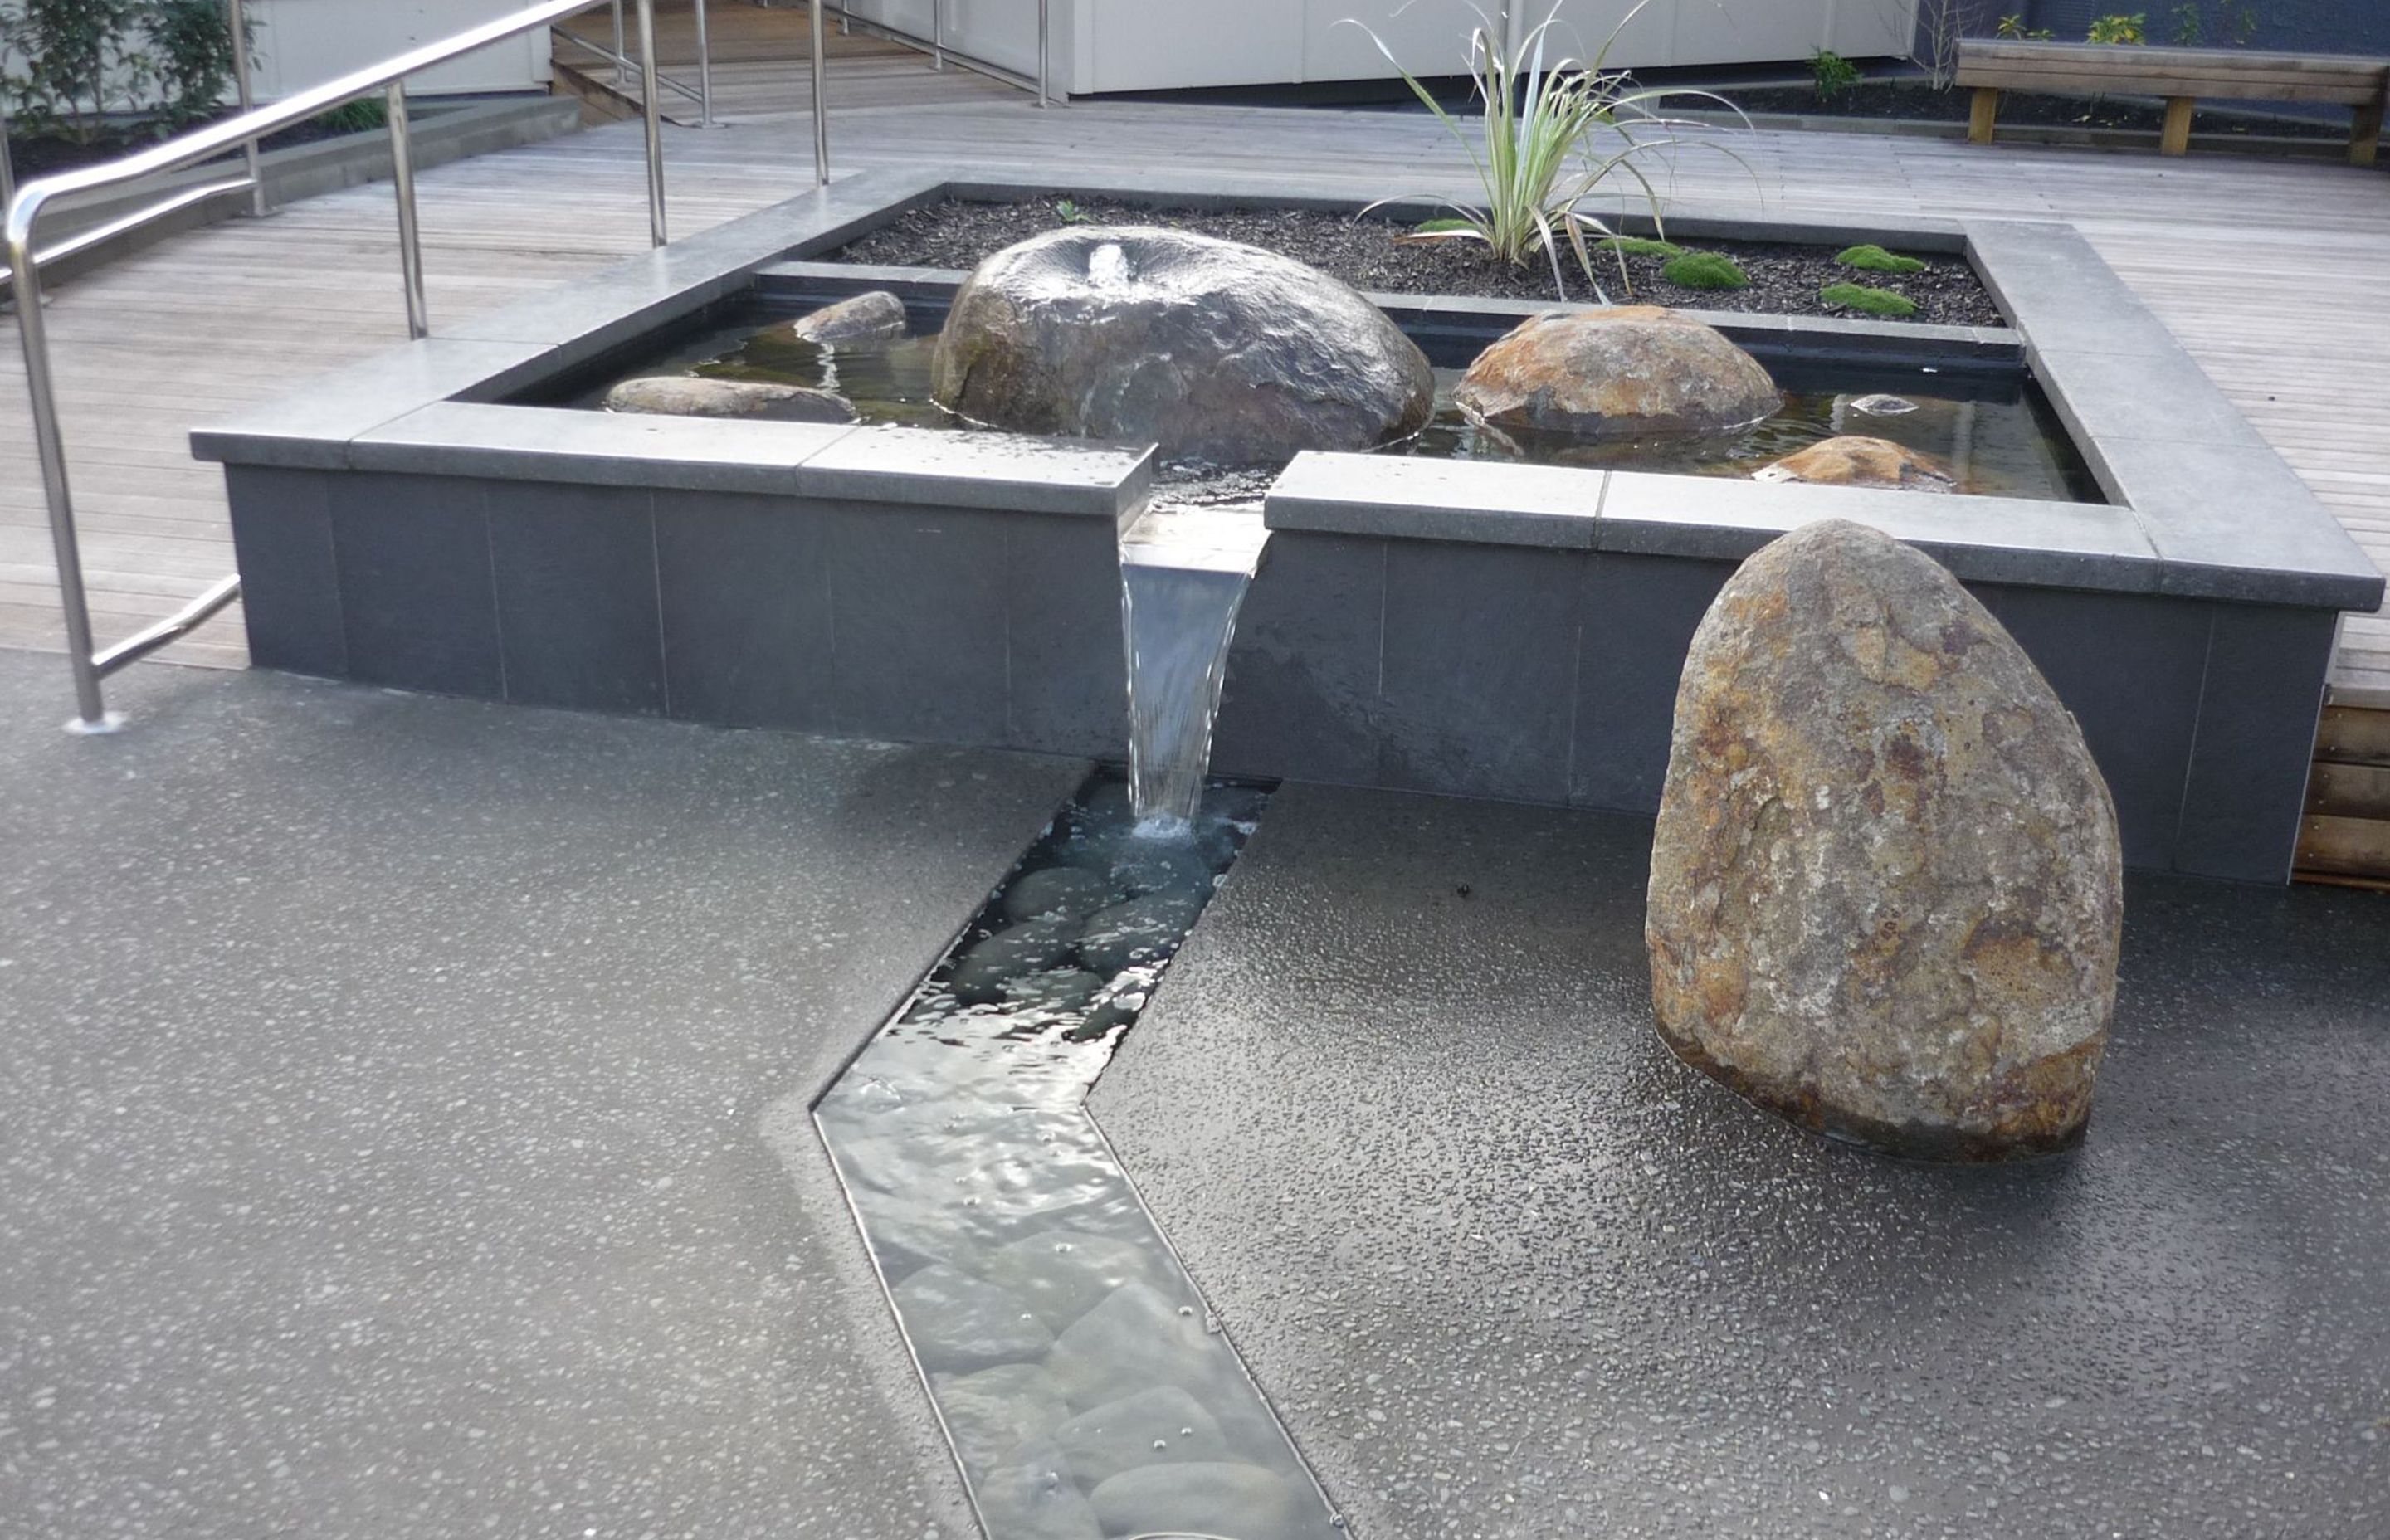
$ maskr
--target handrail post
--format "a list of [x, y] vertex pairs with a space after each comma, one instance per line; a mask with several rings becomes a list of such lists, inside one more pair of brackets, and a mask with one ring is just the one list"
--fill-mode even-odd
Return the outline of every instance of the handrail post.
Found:
[[816, 185], [827, 187], [830, 181], [826, 97], [826, 32], [824, 13], [825, 0], [810, 0], [812, 57], [811, 63], [812, 102]]
[[[233, 56], [234, 74], [240, 110], [243, 116], [254, 110], [251, 54], [248, 40], [244, 0], [226, 0], [227, 21]], [[269, 212], [267, 196], [260, 167], [260, 144], [254, 135], [244, 142], [245, 169], [251, 183], [251, 200], [252, 217], [264, 218]]]
[[932, 0], [932, 55], [933, 71], [942, 71], [945, 68], [943, 40], [944, 0]]
[[42, 304], [39, 266], [32, 247], [32, 225], [37, 208], [20, 219], [12, 197], [6, 242], [13, 281], [27, 391], [48, 513], [78, 717], [67, 725], [71, 731], [104, 734], [118, 725], [106, 711], [95, 650]]
[[404, 283], [410, 338], [420, 340], [430, 333], [412, 158], [409, 116], [404, 81], [392, 81], [385, 87], [385, 94]]
[[615, 83], [618, 88], [627, 84], [628, 75], [623, 60], [626, 53], [625, 44], [624, 17], [622, 0], [611, 0], [612, 42], [615, 58]]
[[713, 129], [712, 78], [707, 15], [707, 0], [695, 0], [694, 10], [698, 60], [701, 128]]
[[0, 210], [4, 208], [15, 199], [16, 182], [12, 157], [7, 139], [9, 122], [4, 108], [0, 109]]
[[1037, 108], [1047, 109], [1050, 103], [1049, 82], [1050, 41], [1049, 25], [1050, 0], [1038, 0], [1037, 10], [1038, 41], [1037, 75]]
[[660, 248], [668, 243], [662, 141], [662, 121], [654, 32], [653, 0], [637, 0], [637, 23], [641, 56], [640, 62], [648, 165], [651, 244]]

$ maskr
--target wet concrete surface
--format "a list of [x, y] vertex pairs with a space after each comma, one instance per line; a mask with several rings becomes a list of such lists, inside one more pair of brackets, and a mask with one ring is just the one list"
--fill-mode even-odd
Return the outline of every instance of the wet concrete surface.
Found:
[[441, 700], [281, 677], [141, 667], [111, 686], [136, 725], [109, 740], [71, 739], [60, 660], [0, 652], [0, 1537], [908, 1536], [974, 1534], [958, 1484], [818, 1144], [766, 1141], [758, 1119], [774, 1097], [819, 1089], [908, 990], [1085, 772], [1074, 761], [850, 744]]
[[2023, 1167], [1948, 1169], [1896, 1163], [1800, 1134], [1675, 1061], [1652, 1032], [1640, 924], [1649, 825], [1599, 815], [1286, 786], [1090, 1104], [1357, 1536], [2209, 1536], [2379, 1540], [2390, 1524], [2390, 895], [2132, 880], [2115, 1035], [2087, 1143], [2074, 1157]]

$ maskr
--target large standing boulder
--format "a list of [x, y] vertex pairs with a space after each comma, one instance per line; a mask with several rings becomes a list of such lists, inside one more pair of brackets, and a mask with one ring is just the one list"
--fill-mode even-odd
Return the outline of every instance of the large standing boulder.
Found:
[[1806, 1126], [1915, 1157], [1987, 1161], [2059, 1150], [2081, 1137], [2113, 1008], [2122, 908], [2120, 848], [2112, 801], [2074, 720], [2016, 643], [1938, 564], [1877, 531], [1839, 520], [1802, 527], [1754, 555], [1727, 584], [1696, 633], [1679, 687], [1670, 762], [1655, 838], [1646, 924], [1659, 1029], [1679, 1056], [1756, 1101]]
[[1663, 306], [1621, 306], [1532, 316], [1481, 353], [1454, 392], [1455, 404], [1474, 421], [1506, 432], [1541, 432], [1598, 439], [1633, 439], [1726, 432], [1761, 421], [1780, 410], [1782, 399], [1766, 367], [1715, 329]]
[[1166, 456], [1240, 465], [1281, 460], [1303, 449], [1361, 450], [1418, 431], [1433, 411], [1433, 377], [1425, 357], [1392, 322], [1353, 289], [1287, 257], [1225, 240], [1160, 228], [1073, 226], [1033, 237], [985, 259], [957, 295], [933, 358], [935, 399], [969, 420], [1021, 431], [1158, 443]]
[[1754, 481], [1944, 493], [1957, 490], [1956, 477], [1930, 457], [1888, 440], [1866, 435], [1840, 435], [1818, 442], [1776, 461], [1754, 473]]

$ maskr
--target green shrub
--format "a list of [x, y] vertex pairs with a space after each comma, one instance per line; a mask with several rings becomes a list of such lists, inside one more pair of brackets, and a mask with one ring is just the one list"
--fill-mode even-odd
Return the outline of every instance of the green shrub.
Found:
[[[1483, 6], [1472, 6], [1482, 23], [1470, 32], [1467, 65], [1479, 122], [1467, 126], [1399, 61], [1382, 38], [1356, 20], [1410, 90], [1468, 154], [1484, 199], [1479, 208], [1438, 199], [1461, 223], [1455, 228], [1413, 231], [1407, 240], [1478, 242], [1515, 266], [1540, 255], [1548, 262], [1557, 289], [1566, 294], [1561, 251], [1569, 250], [1599, 300], [1609, 300], [1595, 271], [1591, 240], [1613, 232], [1583, 205], [1613, 180], [1632, 182], [1659, 225], [1658, 191], [1636, 163], [1644, 156], [1673, 153], [1689, 141], [1667, 131], [1681, 125], [1653, 114], [1649, 104], [1669, 96], [1700, 96], [1733, 109], [1708, 92], [1638, 88], [1625, 73], [1604, 70], [1604, 59], [1621, 30], [1651, 0], [1638, 0], [1589, 62], [1564, 58], [1548, 63], [1548, 52], [1557, 53], [1561, 7], [1556, 0], [1545, 19], [1512, 45], [1501, 41], [1506, 31]], [[1361, 212], [1365, 215], [1390, 202], [1410, 200], [1387, 198]]]
[[2087, 40], [2092, 44], [2130, 45], [2146, 45], [2147, 13], [2120, 13], [2100, 16], [2091, 19]]
[[1623, 236], [1606, 237], [1595, 243], [1598, 250], [1625, 256], [1664, 259], [1675, 258], [1685, 254], [1684, 248], [1666, 240], [1646, 237]]
[[1748, 287], [1751, 280], [1739, 264], [1721, 253], [1694, 251], [1686, 253], [1668, 262], [1662, 269], [1663, 276], [1670, 282], [1685, 288], [1712, 290], [1731, 290]]
[[358, 133], [385, 128], [388, 123], [388, 109], [386, 97], [366, 96], [319, 114], [311, 122], [330, 133]]
[[1811, 59], [1815, 92], [1819, 100], [1829, 102], [1861, 83], [1864, 77], [1858, 67], [1844, 57], [1825, 48], [1814, 52]]
[[1999, 17], [1995, 35], [2003, 40], [2023, 40], [2049, 41], [2055, 38], [2054, 31], [2048, 28], [2027, 30], [2023, 14], [2013, 14]]
[[1821, 288], [1819, 299], [1828, 305], [1857, 311], [1867, 314], [1890, 318], [1904, 318], [1914, 314], [1918, 307], [1913, 301], [1890, 290], [1850, 283], [1838, 283]]
[[0, 6], [0, 104], [15, 125], [32, 135], [54, 135], [90, 144], [109, 114], [126, 113], [144, 121], [153, 132], [171, 132], [214, 114], [232, 76], [234, 62], [225, 6], [218, 0], [12, 0]]
[[1887, 274], [1909, 274], [1922, 271], [1929, 265], [1920, 259], [1892, 252], [1877, 244], [1861, 244], [1844, 249], [1834, 259], [1837, 264], [1860, 271]]

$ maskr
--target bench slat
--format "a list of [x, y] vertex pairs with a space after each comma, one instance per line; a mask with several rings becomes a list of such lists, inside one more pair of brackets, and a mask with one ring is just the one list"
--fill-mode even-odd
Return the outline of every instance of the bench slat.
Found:
[[2241, 76], [2218, 77], [2117, 76], [2112, 73], [2067, 72], [1988, 67], [1961, 68], [1955, 78], [1959, 86], [2080, 94], [2114, 93], [2150, 96], [2306, 102], [2356, 106], [2381, 99], [2383, 88], [2380, 79], [2358, 88], [2308, 82], [2273, 81]]
[[2020, 63], [2081, 62], [2093, 64], [2139, 63], [2150, 68], [2194, 71], [2206, 67], [2229, 68], [2239, 67], [2282, 72], [2372, 74], [2377, 80], [2390, 66], [2390, 58], [2361, 56], [2159, 46], [1967, 39], [1959, 45], [1961, 63], [1971, 59]]

